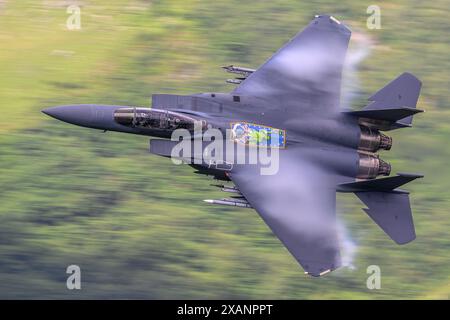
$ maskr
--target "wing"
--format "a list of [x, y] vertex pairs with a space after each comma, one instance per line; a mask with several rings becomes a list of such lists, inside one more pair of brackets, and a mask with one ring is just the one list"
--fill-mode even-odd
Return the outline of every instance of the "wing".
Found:
[[315, 276], [319, 276], [335, 269], [341, 265], [337, 236], [335, 210], [335, 199], [336, 189], [329, 176], [320, 169], [307, 161], [299, 159], [298, 154], [290, 149], [280, 151], [279, 171], [274, 175], [262, 175], [258, 166], [248, 165], [234, 168], [230, 176], [238, 189], [251, 205], [260, 215], [265, 222], [298, 261], [308, 274]]
[[349, 29], [331, 16], [318, 16], [304, 29], [244, 81], [234, 90], [234, 94], [251, 95], [261, 97], [278, 103], [285, 108], [298, 109], [304, 110], [313, 108], [322, 110], [335, 109], [339, 108], [342, 69], [351, 33]]

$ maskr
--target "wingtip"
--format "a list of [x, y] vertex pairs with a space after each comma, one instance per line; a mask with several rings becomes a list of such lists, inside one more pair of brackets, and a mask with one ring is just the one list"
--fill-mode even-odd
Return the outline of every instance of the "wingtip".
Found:
[[398, 245], [405, 245], [415, 240], [416, 239], [416, 235], [415, 233], [410, 236], [411, 237], [399, 239], [395, 239], [391, 237], [390, 238]]
[[[319, 19], [324, 19], [322, 20], [328, 19], [328, 20], [332, 25], [333, 23], [339, 28], [337, 29], [342, 30], [349, 34], [351, 34], [351, 29], [334, 16], [327, 14], [317, 14], [314, 16], [313, 23], [316, 24], [320, 24]], [[328, 22], [326, 25], [330, 25]]]
[[314, 277], [316, 278], [321, 277], [333, 271], [335, 269], [328, 269], [326, 270], [318, 273], [314, 272], [308, 272], [304, 271], [305, 275], [310, 275], [308, 276]]
[[415, 178], [424, 178], [424, 174], [418, 173], [410, 173], [402, 172], [398, 172], [397, 175], [399, 176]]

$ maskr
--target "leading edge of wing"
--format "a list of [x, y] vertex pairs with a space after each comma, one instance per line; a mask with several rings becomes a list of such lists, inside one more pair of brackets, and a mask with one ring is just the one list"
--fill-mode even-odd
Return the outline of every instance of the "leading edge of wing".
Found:
[[340, 94], [342, 70], [351, 32], [345, 25], [328, 15], [319, 15], [310, 24], [287, 43], [234, 90], [235, 94], [251, 95], [274, 100], [284, 107], [298, 108], [299, 104], [311, 108], [338, 108]]
[[230, 175], [232, 181], [273, 232], [282, 242], [309, 275], [320, 276], [340, 267], [341, 261], [336, 226], [336, 216], [335, 212], [336, 192], [330, 178], [319, 168], [298, 158], [297, 153], [290, 153], [286, 150], [280, 153], [280, 164], [278, 173], [274, 175], [261, 175], [258, 166], [248, 165], [234, 168]]

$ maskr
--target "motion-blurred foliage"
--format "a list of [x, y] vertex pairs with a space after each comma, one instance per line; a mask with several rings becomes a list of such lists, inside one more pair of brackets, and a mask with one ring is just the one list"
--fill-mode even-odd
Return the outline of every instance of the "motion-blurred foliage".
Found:
[[[382, 30], [366, 30], [367, 8], [372, 2], [358, 0], [302, 2], [291, 0], [250, 1], [202, 1], [196, 0], [124, 1], [0, 0], [0, 186], [0, 298], [360, 298], [364, 299], [429, 298], [447, 298], [450, 290], [449, 213], [450, 202], [449, 93], [449, 35], [448, 0], [381, 2]], [[148, 155], [148, 138], [114, 133], [106, 133], [72, 126], [47, 118], [39, 111], [46, 106], [75, 103], [109, 103], [148, 106], [151, 93], [186, 93], [231, 90], [224, 81], [228, 76], [218, 67], [230, 63], [257, 67], [318, 13], [330, 13], [373, 40], [371, 54], [362, 64], [359, 71], [363, 95], [368, 96], [406, 69], [418, 76], [424, 83], [419, 107], [428, 111], [416, 117], [415, 128], [393, 132], [395, 144], [393, 150], [383, 155], [399, 171], [423, 172], [426, 178], [410, 185], [417, 235], [415, 242], [397, 247], [360, 209], [362, 205], [352, 196], [341, 196], [340, 216], [358, 247], [354, 270], [343, 268], [321, 279], [308, 278], [254, 211], [205, 206], [201, 200], [221, 196], [206, 177], [194, 175], [189, 167], [173, 166], [169, 160]], [[66, 290], [66, 266], [78, 264], [82, 271], [82, 291]], [[382, 290], [366, 289], [366, 267], [373, 264], [380, 265], [382, 272]], [[81, 8], [81, 31], [68, 31], [66, 25], [68, 4], [78, 4]]]

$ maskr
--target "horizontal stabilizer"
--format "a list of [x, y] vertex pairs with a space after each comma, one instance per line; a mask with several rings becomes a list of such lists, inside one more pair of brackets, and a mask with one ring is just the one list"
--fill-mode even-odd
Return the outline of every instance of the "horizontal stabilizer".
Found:
[[412, 123], [413, 115], [424, 111], [415, 108], [416, 107], [422, 84], [420, 80], [410, 73], [405, 72], [374, 94], [368, 100], [372, 102], [363, 109], [359, 111], [352, 111], [344, 113], [360, 118], [366, 125], [370, 125], [381, 130], [390, 130], [405, 127], [410, 127]]
[[[360, 118], [364, 118], [392, 122], [397, 122], [397, 121], [421, 112], [423, 112], [423, 110], [407, 107], [402, 107], [398, 108], [392, 108], [371, 110], [351, 111], [346, 113]], [[410, 125], [406, 123], [402, 123], [406, 126]]]
[[423, 175], [418, 174], [406, 173], [398, 173], [397, 176], [388, 177], [384, 178], [368, 180], [359, 181], [348, 183], [340, 184], [338, 187], [338, 191], [343, 192], [351, 192], [374, 191], [390, 191], [394, 190], [398, 193], [407, 193], [406, 191], [400, 190], [395, 190], [397, 188], [418, 178], [423, 178]]
[[407, 194], [387, 192], [355, 192], [356, 196], [367, 206], [367, 209], [363, 209], [381, 228], [388, 236], [398, 244], [404, 244], [416, 239], [415, 231], [412, 214], [410, 206], [409, 195]]

